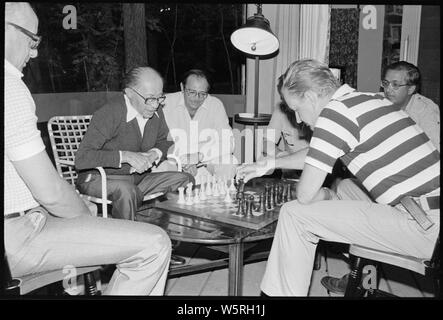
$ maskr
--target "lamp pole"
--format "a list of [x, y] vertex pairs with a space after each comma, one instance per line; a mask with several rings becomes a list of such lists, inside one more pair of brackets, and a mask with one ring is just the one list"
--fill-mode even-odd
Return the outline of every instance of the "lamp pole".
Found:
[[[258, 111], [259, 83], [259, 56], [255, 56], [255, 82], [254, 103], [254, 118], [258, 118]], [[254, 122], [253, 143], [253, 162], [257, 161], [256, 160], [256, 133], [258, 126], [257, 122]]]

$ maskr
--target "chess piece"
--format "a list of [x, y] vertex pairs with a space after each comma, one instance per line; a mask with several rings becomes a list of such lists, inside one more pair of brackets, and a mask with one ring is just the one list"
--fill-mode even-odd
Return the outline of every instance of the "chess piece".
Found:
[[211, 183], [212, 181], [211, 176], [207, 176], [208, 180], [207, 178], [206, 189], [206, 194], [207, 196], [211, 196], [212, 194], [212, 187]]
[[179, 194], [179, 198], [177, 202], [177, 203], [182, 204], [183, 204], [187, 201], [185, 201], [184, 191], [184, 187], [180, 187], [178, 188]]
[[199, 195], [200, 201], [206, 201], [207, 199], [205, 190], [204, 185], [202, 185], [201, 184], [200, 189]]
[[226, 194], [225, 183], [223, 179], [221, 177], [219, 180], [219, 191], [220, 195], [224, 196]]
[[282, 190], [282, 202], [284, 203], [288, 202], [288, 198], [287, 191], [288, 185], [286, 184], [284, 184]]
[[[188, 183], [188, 188], [186, 190], [186, 205], [191, 205], [193, 204], [192, 193], [192, 189], [189, 185]], [[191, 182], [190, 184], [192, 184]]]
[[286, 201], [291, 201], [293, 200], [292, 193], [292, 184], [288, 183], [287, 186], [287, 198], [288, 200]]
[[243, 217], [244, 215], [244, 193], [239, 193], [237, 199], [238, 209], [236, 215], [236, 216]]
[[217, 180], [215, 177], [212, 184], [212, 194], [214, 197], [218, 197], [220, 195], [218, 185]]
[[225, 195], [224, 202], [228, 203], [232, 203], [233, 201], [229, 192], [226, 192]]
[[237, 191], [237, 189], [236, 189], [234, 181], [235, 181], [233, 177], [231, 180], [230, 178], [230, 184], [229, 189], [228, 189], [230, 193], [236, 193]]
[[278, 185], [274, 184], [272, 186], [272, 207], [275, 208], [277, 204], [276, 198], [277, 196], [277, 186]]
[[252, 216], [253, 211], [255, 211], [254, 195], [250, 195], [246, 201], [246, 211], [245, 213], [247, 218]]
[[259, 216], [263, 215], [266, 211], [265, 203], [264, 200], [265, 200], [264, 193], [260, 193], [262, 194], [259, 194], [259, 202], [258, 206], [256, 206], [254, 211], [251, 213], [255, 216]]
[[197, 187], [194, 191], [194, 198], [193, 200], [194, 204], [200, 203], [200, 195], [199, 197], [200, 189], [198, 188]]

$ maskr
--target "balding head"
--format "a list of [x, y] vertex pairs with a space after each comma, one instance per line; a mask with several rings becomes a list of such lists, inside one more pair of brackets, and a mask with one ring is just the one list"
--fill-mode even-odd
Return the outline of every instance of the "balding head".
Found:
[[[25, 2], [5, 2], [5, 22], [11, 22], [23, 27], [34, 33], [38, 32], [37, 31], [38, 23], [38, 19], [32, 8], [29, 3]], [[32, 30], [33, 26], [36, 29]]]
[[37, 34], [38, 26], [38, 19], [29, 3], [21, 2], [7, 2], [5, 5], [5, 58], [21, 72], [22, 70], [30, 58], [35, 58], [37, 55], [37, 49], [30, 49], [33, 39], [19, 28], [25, 29], [28, 33]]
[[163, 80], [160, 74], [155, 69], [148, 67], [137, 67], [128, 72], [124, 80], [124, 91], [135, 109], [145, 118], [150, 118], [158, 108], [158, 104], [146, 104], [146, 98], [157, 98], [163, 96]]

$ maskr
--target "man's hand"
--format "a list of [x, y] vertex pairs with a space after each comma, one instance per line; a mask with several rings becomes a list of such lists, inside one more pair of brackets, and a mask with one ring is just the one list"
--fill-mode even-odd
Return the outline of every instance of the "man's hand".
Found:
[[185, 172], [186, 172], [194, 176], [198, 175], [197, 174], [198, 169], [196, 164], [187, 164], [182, 166], [182, 171]]
[[142, 173], [146, 171], [150, 168], [151, 168], [155, 160], [157, 159], [158, 155], [155, 151], [151, 151], [146, 153], [140, 153], [128, 151], [122, 151], [122, 163], [127, 163], [132, 166], [131, 167], [135, 169], [135, 172], [140, 173]]
[[275, 169], [273, 161], [268, 159], [264, 159], [251, 164], [244, 164], [238, 167], [237, 170], [237, 178], [243, 178], [243, 179], [245, 183], [254, 178], [264, 176], [262, 175], [268, 174], [274, 169]]
[[180, 160], [184, 168], [185, 165], [193, 165], [197, 164], [203, 160], [203, 154], [199, 152], [197, 152], [195, 153], [182, 155], [180, 158]]

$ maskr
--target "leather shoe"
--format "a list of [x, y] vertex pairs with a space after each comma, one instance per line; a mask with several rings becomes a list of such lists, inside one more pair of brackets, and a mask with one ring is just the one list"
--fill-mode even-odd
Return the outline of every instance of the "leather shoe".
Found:
[[323, 277], [321, 280], [321, 284], [329, 291], [338, 294], [344, 294], [348, 283], [349, 273], [340, 278], [338, 278], [327, 276]]
[[175, 255], [171, 255], [170, 264], [173, 266], [184, 265], [186, 263], [186, 259], [182, 257]]

